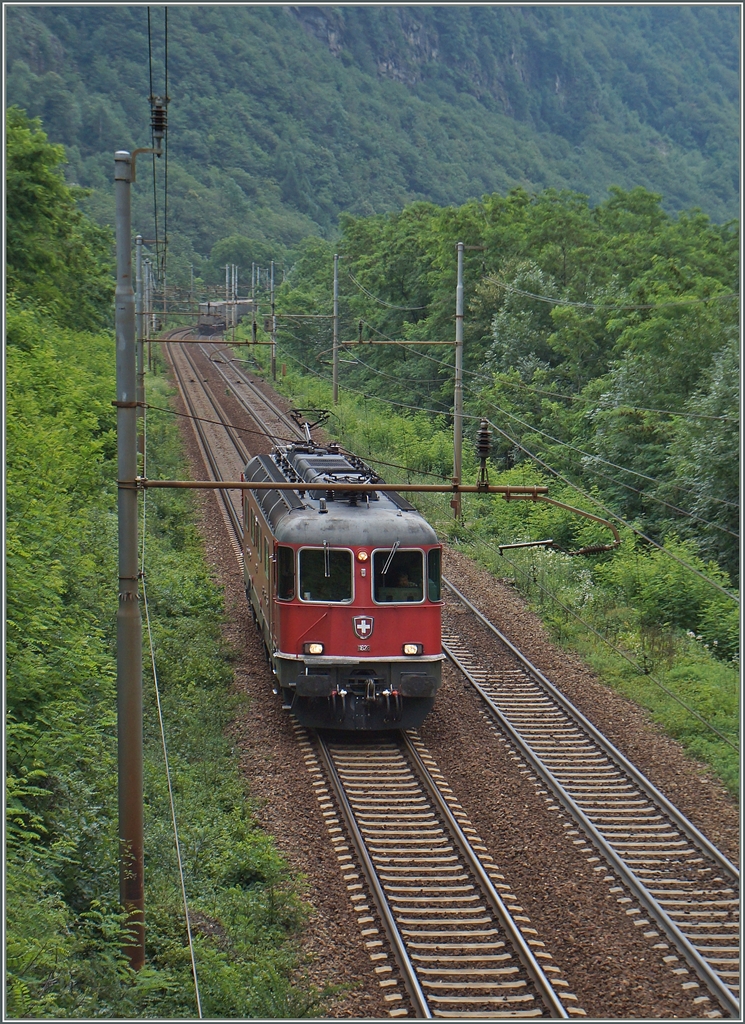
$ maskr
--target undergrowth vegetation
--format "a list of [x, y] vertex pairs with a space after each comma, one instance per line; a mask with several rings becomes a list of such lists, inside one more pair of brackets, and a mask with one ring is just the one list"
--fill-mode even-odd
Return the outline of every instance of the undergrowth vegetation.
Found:
[[[17, 307], [10, 312], [8, 455], [8, 849], [7, 872], [8, 1010], [11, 1016], [195, 1016], [194, 994], [152, 674], [145, 654], [145, 754], [147, 967], [134, 976], [120, 954], [124, 924], [117, 893], [115, 636], [116, 518], [114, 413], [106, 396], [113, 393], [113, 340], [108, 334], [84, 335], [58, 329], [37, 313]], [[296, 880], [252, 817], [251, 800], [223, 731], [245, 702], [231, 690], [231, 657], [221, 638], [222, 597], [205, 564], [190, 495], [162, 491], [147, 498], [145, 578], [203, 1009], [208, 1017], [302, 1017], [317, 1005], [317, 992], [290, 979], [299, 962], [294, 939], [307, 915]], [[149, 413], [150, 472], [170, 478], [184, 474], [175, 424], [166, 414]], [[168, 388], [163, 377], [149, 380], [153, 403], [166, 405]]]

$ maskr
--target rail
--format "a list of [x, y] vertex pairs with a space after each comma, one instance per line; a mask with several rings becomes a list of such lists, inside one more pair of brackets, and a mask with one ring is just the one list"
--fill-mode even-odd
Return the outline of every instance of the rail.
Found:
[[[510, 741], [567, 811], [721, 1004], [734, 1018], [739, 1016], [739, 1002], [723, 978], [737, 975], [738, 962], [733, 956], [732, 934], [738, 921], [729, 884], [739, 886], [739, 872], [721, 852], [559, 692], [555, 686], [446, 578], [443, 585], [488, 628], [518, 661], [525, 677], [533, 683], [532, 691], [520, 677], [507, 678], [483, 666], [454, 640], [443, 642], [443, 650], [475, 688]], [[664, 819], [637, 806], [634, 819], [626, 818], [621, 832], [612, 822], [640, 796], [667, 818], [667, 833]], [[727, 879], [704, 878], [699, 858], [680, 847], [680, 834]], [[644, 848], [655, 864], [655, 872], [645, 882], [633, 867]], [[677, 893], [675, 913], [688, 925], [689, 937], [664, 908]], [[572, 775], [571, 755], [581, 759], [581, 771]], [[703, 924], [719, 934], [696, 934], [696, 926]], [[569, 727], [564, 726], [552, 709], [560, 710]], [[583, 740], [590, 740], [600, 755], [595, 755]], [[593, 783], [592, 769], [599, 781]], [[690, 920], [681, 916], [688, 910]]]
[[374, 740], [362, 745], [328, 740], [318, 733], [314, 737], [337, 801], [416, 1012], [422, 1018], [483, 1015], [544, 1016], [565, 1020], [569, 1015], [438, 786], [411, 738], [404, 733], [394, 734], [396, 739]]

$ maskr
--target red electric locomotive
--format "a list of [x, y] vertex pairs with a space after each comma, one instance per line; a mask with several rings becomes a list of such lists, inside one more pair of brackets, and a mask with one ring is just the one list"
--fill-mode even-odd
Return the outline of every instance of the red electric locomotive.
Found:
[[272, 455], [255, 456], [243, 471], [246, 481], [296, 482], [297, 490], [244, 491], [244, 571], [247, 597], [262, 634], [285, 707], [290, 707], [301, 724], [316, 728], [371, 730], [418, 727], [431, 708], [441, 681], [441, 550], [435, 532], [411, 504], [395, 492], [327, 492], [324, 483], [380, 483], [384, 482], [360, 459], [332, 445], [322, 446], [310, 441], [277, 447]]

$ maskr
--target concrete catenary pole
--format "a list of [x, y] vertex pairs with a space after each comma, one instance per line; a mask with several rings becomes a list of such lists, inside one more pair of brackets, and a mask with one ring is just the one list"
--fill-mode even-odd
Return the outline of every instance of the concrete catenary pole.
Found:
[[338, 404], [339, 349], [338, 310], [338, 254], [334, 254], [333, 300], [333, 370], [332, 374], [333, 380], [333, 403]]
[[252, 311], [252, 339], [255, 344], [257, 340], [257, 321], [256, 298], [256, 265], [254, 261], [252, 264], [252, 280], [251, 289]]
[[136, 335], [137, 339], [136, 350], [136, 392], [138, 405], [137, 412], [138, 426], [137, 449], [140, 454], [144, 456], [144, 404], [145, 398], [144, 375], [144, 333], [142, 259], [142, 237], [139, 233], [135, 238], [136, 254]]
[[233, 341], [235, 341], [235, 332], [237, 324], [237, 276], [238, 266], [233, 263], [232, 268], [231, 286], [232, 294], [232, 312], [231, 321], [233, 329]]
[[152, 308], [151, 304], [152, 300], [152, 270], [150, 260], [146, 258], [145, 262], [144, 285], [145, 295], [144, 299], [145, 309], [145, 325], [146, 339], [148, 343], [148, 369], [152, 370], [152, 357], [150, 339], [152, 331]]
[[120, 874], [120, 900], [128, 915], [132, 942], [124, 948], [134, 970], [143, 967], [145, 950], [143, 832], [142, 628], [138, 589], [138, 522], [136, 424], [135, 307], [132, 283], [131, 238], [131, 198], [132, 163], [129, 151], [118, 151], [115, 156], [117, 278], [116, 283], [116, 368], [117, 390], [119, 590], [117, 624], [118, 797]]
[[[459, 485], [462, 481], [462, 436], [463, 402], [462, 376], [463, 366], [463, 332], [464, 310], [463, 269], [464, 242], [457, 242], [457, 278], [456, 301], [455, 336], [455, 369], [454, 392], [454, 459], [453, 482]], [[456, 518], [461, 518], [461, 499], [460, 492], [456, 494], [451, 502]]]
[[271, 325], [272, 329], [271, 338], [271, 367], [272, 379], [276, 381], [276, 327], [275, 304], [274, 279], [274, 261], [272, 260], [270, 266], [270, 292], [271, 314]]
[[230, 264], [225, 264], [225, 314], [224, 318], [225, 324], [225, 331], [227, 337], [227, 330], [229, 326], [229, 312], [230, 290]]

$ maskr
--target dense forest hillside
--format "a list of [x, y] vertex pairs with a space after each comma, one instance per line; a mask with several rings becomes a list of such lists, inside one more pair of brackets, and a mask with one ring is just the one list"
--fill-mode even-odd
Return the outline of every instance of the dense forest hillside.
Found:
[[[739, 10], [735, 4], [697, 6], [436, 7], [199, 5], [171, 7], [168, 24], [168, 90], [170, 94], [169, 231], [174, 247], [192, 262], [208, 254], [217, 240], [233, 233], [291, 246], [307, 234], [334, 234], [340, 211], [366, 215], [398, 209], [416, 199], [447, 205], [519, 185], [531, 191], [549, 187], [577, 189], [600, 203], [611, 185], [660, 191], [670, 212], [698, 205], [718, 222], [737, 215]], [[148, 143], [148, 7], [49, 5], [7, 9], [7, 100], [41, 117], [51, 140], [66, 145], [70, 180], [94, 189], [87, 206], [101, 222], [111, 221], [111, 156], [114, 150]], [[164, 91], [164, 8], [151, 9], [154, 91]], [[136, 222], [145, 233], [152, 231], [151, 175], [142, 173], [136, 192]]]

